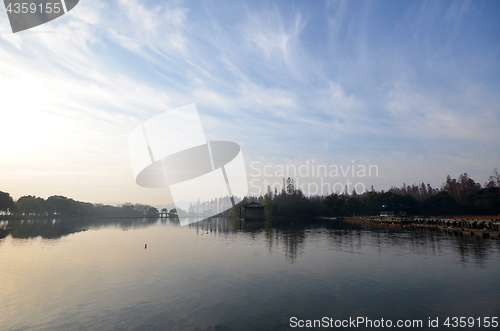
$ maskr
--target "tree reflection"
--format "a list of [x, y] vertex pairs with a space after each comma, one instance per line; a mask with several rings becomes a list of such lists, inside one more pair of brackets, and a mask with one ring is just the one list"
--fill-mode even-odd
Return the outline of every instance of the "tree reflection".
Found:
[[[350, 253], [359, 253], [366, 247], [383, 252], [392, 251], [401, 254], [438, 255], [449, 246], [458, 252], [462, 263], [474, 263], [481, 266], [492, 254], [491, 246], [500, 244], [498, 240], [488, 240], [446, 232], [438, 232], [423, 228], [407, 229], [400, 227], [385, 227], [323, 219], [294, 219], [290, 218], [270, 219], [263, 221], [241, 221], [233, 218], [217, 217], [218, 218], [201, 219], [197, 222], [188, 225], [188, 229], [196, 231], [198, 235], [207, 234], [227, 236], [231, 234], [235, 240], [246, 240], [256, 245], [265, 245], [270, 255], [276, 251], [283, 251], [287, 263], [295, 263], [305, 250], [308, 244], [315, 245], [319, 240], [331, 250]], [[108, 227], [118, 227], [125, 230], [149, 227], [156, 224], [179, 226], [179, 220], [175, 218], [71, 218], [73, 219], [31, 220], [9, 220], [0, 222], [0, 240], [10, 236], [19, 239], [29, 239], [39, 237], [46, 239], [58, 239], [73, 233]]]
[[[119, 227], [123, 229], [131, 229], [148, 227], [158, 222], [158, 218], [105, 218], [101, 219], [95, 218], [73, 218], [71, 219], [50, 219], [14, 220], [4, 221], [4, 231], [6, 231], [5, 238], [9, 233], [13, 238], [20, 239], [29, 239], [39, 237], [46, 239], [58, 239], [73, 233], [106, 227]], [[178, 219], [168, 219], [167, 222], [178, 226]]]
[[7, 229], [0, 229], [0, 239], [3, 239], [9, 235], [9, 230]]

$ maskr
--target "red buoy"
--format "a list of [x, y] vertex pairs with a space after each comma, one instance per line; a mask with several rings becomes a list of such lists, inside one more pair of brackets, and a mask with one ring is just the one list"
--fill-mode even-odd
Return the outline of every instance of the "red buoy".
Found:
[[145, 249], [147, 249], [147, 244], [145, 244]]

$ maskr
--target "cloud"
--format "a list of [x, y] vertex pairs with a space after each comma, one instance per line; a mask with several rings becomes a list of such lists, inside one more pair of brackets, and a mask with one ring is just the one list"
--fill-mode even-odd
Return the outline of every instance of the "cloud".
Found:
[[[478, 166], [465, 160], [476, 158], [488, 163], [499, 156], [497, 147], [499, 115], [497, 47], [493, 37], [476, 26], [479, 38], [471, 38], [472, 34], [461, 34], [472, 11], [480, 18], [484, 15], [476, 6], [460, 8], [453, 5], [454, 28], [447, 32], [449, 41], [442, 45], [430, 37], [433, 25], [445, 32], [441, 21], [442, 4], [434, 8], [402, 6], [400, 16], [387, 16], [386, 4], [374, 3], [357, 10], [347, 2], [293, 6], [234, 3], [226, 11], [204, 2], [195, 6], [181, 2], [158, 3], [118, 0], [108, 2], [85, 0], [66, 16], [31, 30], [36, 33], [0, 34], [0, 93], [2, 121], [6, 126], [0, 133], [7, 144], [1, 157], [3, 173], [14, 177], [3, 190], [33, 194], [23, 179], [49, 174], [55, 178], [47, 187], [37, 186], [41, 194], [79, 194], [78, 186], [68, 187], [69, 179], [84, 186], [91, 182], [104, 190], [109, 190], [92, 178], [110, 177], [122, 191], [102, 201], [120, 201], [127, 193], [139, 197], [131, 179], [126, 138], [128, 131], [144, 120], [169, 109], [196, 102], [209, 138], [240, 142], [246, 157], [280, 163], [286, 160], [320, 157], [334, 161], [367, 158], [372, 162], [391, 163], [389, 155], [418, 163], [423, 160], [412, 155], [442, 155], [441, 167], [447, 168], [453, 154], [463, 166]], [[10, 30], [5, 12], [1, 10], [0, 30]], [[475, 48], [461, 53], [463, 45], [474, 42]], [[77, 176], [87, 179], [86, 183], [78, 182]], [[476, 155], [468, 153], [475, 147]]]
[[286, 62], [290, 60], [290, 56], [291, 48], [297, 46], [300, 34], [305, 25], [300, 13], [295, 14], [293, 22], [285, 22], [278, 9], [274, 8], [270, 10], [255, 12], [248, 12], [246, 20], [242, 27], [246, 42], [256, 47], [256, 54], [261, 53], [267, 58], [275, 57]]
[[[2, 173], [8, 175], [3, 189], [17, 196], [28, 194], [37, 194], [46, 197], [53, 194], [62, 194], [89, 201], [109, 200], [102, 194], [110, 190], [121, 190], [121, 200], [130, 201], [123, 193], [137, 194], [130, 171], [126, 141], [127, 132], [143, 120], [170, 108], [175, 95], [166, 96], [163, 89], [156, 87], [130, 76], [114, 64], [115, 59], [105, 56], [107, 46], [98, 27], [102, 19], [98, 13], [101, 5], [92, 9], [82, 5], [75, 8], [75, 15], [54, 25], [58, 30], [54, 33], [20, 33], [8, 38], [3, 38], [0, 54], [0, 84], [1, 116], [4, 127], [0, 132], [3, 148], [1, 157]], [[91, 190], [90, 183], [95, 186]], [[120, 183], [113, 182], [119, 179]]]
[[144, 55], [151, 51], [159, 54], [177, 52], [185, 53], [186, 40], [182, 35], [182, 30], [184, 26], [186, 18], [186, 9], [175, 7], [171, 7], [167, 4], [161, 4], [149, 9], [142, 3], [136, 0], [120, 0], [117, 2], [116, 15], [112, 15], [113, 25], [109, 24], [105, 26], [109, 32], [112, 39], [116, 42], [130, 51], [140, 53]]
[[[392, 117], [392, 122], [397, 123], [395, 130], [406, 136], [420, 137], [424, 139], [463, 139], [474, 141], [490, 142], [497, 135], [495, 125], [498, 120], [490, 110], [494, 107], [490, 96], [486, 95], [479, 89], [474, 88], [471, 84], [464, 88], [455, 89], [437, 94], [422, 88], [417, 92], [410, 86], [406, 84], [399, 84], [389, 93], [386, 106], [388, 111], [387, 115]], [[450, 102], [450, 98], [455, 99]]]

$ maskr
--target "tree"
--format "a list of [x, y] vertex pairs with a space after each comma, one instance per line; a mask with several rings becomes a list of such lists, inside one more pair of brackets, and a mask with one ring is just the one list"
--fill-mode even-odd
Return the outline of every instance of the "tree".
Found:
[[125, 215], [129, 216], [133, 216], [136, 214], [134, 206], [132, 203], [127, 202], [121, 205], [121, 209], [124, 214]]
[[500, 214], [500, 187], [488, 187], [469, 195], [467, 198], [467, 202], [464, 207], [466, 212], [470, 214], [474, 214], [493, 215]]
[[273, 198], [273, 191], [272, 191], [270, 186], [267, 187], [267, 192], [265, 196], [265, 200], [266, 199], [272, 200]]
[[323, 202], [326, 207], [331, 211], [333, 215], [338, 216], [343, 215], [347, 198], [347, 196], [343, 194], [340, 195], [336, 193], [333, 193], [325, 198]]
[[488, 180], [490, 181], [484, 185], [487, 187], [500, 187], [500, 175], [498, 172], [497, 168], [496, 167], [493, 171], [494, 175], [490, 176]]
[[13, 210], [15, 205], [14, 201], [10, 195], [9, 193], [4, 192], [0, 191], [0, 211], [2, 211], [6, 213], [11, 213]]
[[265, 216], [268, 217], [274, 216], [274, 209], [275, 203], [270, 199], [266, 198], [262, 203], [262, 204], [265, 208]]
[[294, 183], [293, 179], [290, 177], [288, 177], [286, 187], [286, 193], [289, 194], [293, 194], [295, 190]]
[[233, 206], [231, 207], [228, 212], [228, 216], [233, 217], [238, 217], [239, 215], [239, 208], [241, 204], [242, 203], [240, 203]]
[[46, 201], [47, 203], [51, 208], [57, 215], [70, 215], [74, 213], [78, 212], [78, 202], [72, 199], [62, 196], [50, 196]]
[[425, 211], [429, 214], [436, 215], [451, 215], [457, 213], [457, 203], [455, 199], [446, 191], [442, 191], [434, 195], [429, 197], [424, 200], [424, 207]]
[[47, 213], [45, 201], [41, 198], [38, 198], [34, 196], [23, 196], [18, 199], [15, 206], [16, 210], [23, 215], [29, 216], [30, 215], [35, 215], [39, 216]]
[[184, 210], [178, 207], [176, 209], [176, 214], [179, 215], [187, 215], [187, 212]]

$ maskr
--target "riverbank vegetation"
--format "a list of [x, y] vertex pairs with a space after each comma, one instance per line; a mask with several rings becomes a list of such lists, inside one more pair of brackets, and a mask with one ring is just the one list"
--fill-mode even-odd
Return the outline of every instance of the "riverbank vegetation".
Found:
[[159, 212], [157, 209], [149, 205], [139, 204], [125, 203], [119, 206], [115, 206], [77, 201], [63, 196], [52, 196], [46, 199], [33, 196], [22, 196], [16, 201], [13, 200], [9, 193], [4, 192], [0, 192], [0, 212], [6, 216], [14, 218], [25, 217], [52, 217], [56, 218], [85, 216], [88, 217], [128, 217], [135, 216], [137, 217], [155, 215]]
[[263, 196], [255, 197], [247, 197], [231, 210], [230, 214], [237, 215], [238, 206], [254, 201], [266, 206], [266, 216], [364, 216], [377, 215], [382, 205], [401, 205], [407, 207], [407, 214], [412, 215], [500, 215], [500, 175], [495, 168], [494, 173], [483, 186], [476, 182], [465, 173], [453, 180], [449, 175], [441, 188], [434, 188], [429, 184], [415, 184], [408, 186], [404, 184], [400, 187], [392, 187], [387, 191], [377, 191], [372, 187], [370, 191], [358, 193], [354, 190], [352, 192], [334, 193], [327, 196], [321, 196], [307, 197], [294, 187], [292, 178], [287, 179], [286, 189], [279, 192], [268, 188], [268, 192]]
[[[246, 197], [228, 211], [230, 216], [238, 216], [238, 207], [253, 201], [260, 203], [266, 207], [265, 212], [267, 217], [316, 216], [362, 216], [377, 215], [382, 205], [394, 205], [399, 204], [407, 208], [407, 214], [412, 215], [500, 215], [500, 175], [496, 168], [493, 174], [484, 185], [476, 182], [465, 173], [453, 180], [449, 175], [439, 190], [428, 184], [415, 184], [408, 186], [404, 184], [400, 187], [392, 187], [387, 191], [377, 191], [372, 187], [370, 191], [359, 193], [354, 190], [351, 192], [335, 193], [325, 196], [305, 196], [302, 191], [295, 187], [293, 178], [288, 178], [284, 190], [280, 191], [272, 191], [269, 187], [266, 195], [255, 197]], [[0, 213], [7, 217], [57, 217], [55, 218], [82, 216], [89, 217], [136, 217], [153, 216], [159, 213], [157, 209], [149, 205], [126, 203], [119, 206], [115, 206], [77, 201], [63, 196], [52, 196], [46, 199], [33, 196], [22, 196], [15, 202], [8, 192], [0, 192]]]

